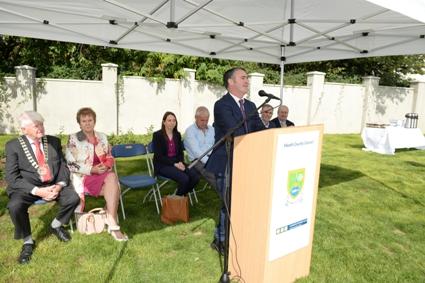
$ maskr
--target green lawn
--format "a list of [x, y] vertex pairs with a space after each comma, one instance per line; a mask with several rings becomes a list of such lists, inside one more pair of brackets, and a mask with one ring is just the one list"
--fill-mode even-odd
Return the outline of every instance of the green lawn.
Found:
[[[425, 151], [413, 150], [398, 150], [395, 156], [388, 156], [362, 151], [362, 143], [359, 135], [325, 135], [324, 141], [311, 269], [310, 276], [297, 282], [425, 282]], [[219, 199], [211, 189], [198, 193], [199, 203], [191, 208], [191, 222], [168, 227], [160, 222], [153, 202], [141, 204], [145, 191], [130, 192], [125, 198], [127, 219], [120, 224], [131, 239], [125, 243], [116, 242], [106, 233], [88, 236], [74, 233], [72, 242], [63, 245], [48, 233], [48, 226], [57, 208], [53, 205], [34, 206], [30, 210], [32, 229], [38, 245], [30, 265], [20, 266], [15, 262], [22, 243], [13, 239], [13, 227], [6, 209], [7, 197], [4, 190], [0, 190], [0, 282], [199, 282], [217, 282], [221, 272], [221, 263], [217, 253], [209, 248], [219, 208]], [[144, 160], [136, 159], [121, 165], [127, 174], [145, 169]], [[87, 202], [90, 207], [102, 206], [104, 201], [90, 198]], [[166, 191], [172, 191], [174, 186], [170, 185]]]

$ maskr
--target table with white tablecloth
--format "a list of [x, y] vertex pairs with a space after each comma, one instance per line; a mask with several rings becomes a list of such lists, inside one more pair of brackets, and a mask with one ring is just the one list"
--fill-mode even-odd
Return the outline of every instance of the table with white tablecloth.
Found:
[[395, 149], [406, 148], [410, 148], [425, 149], [425, 138], [423, 134], [419, 128], [413, 128], [395, 127], [389, 126], [384, 128], [379, 128], [365, 127], [361, 134], [365, 148], [365, 150], [370, 151], [376, 152], [382, 154], [395, 154]]

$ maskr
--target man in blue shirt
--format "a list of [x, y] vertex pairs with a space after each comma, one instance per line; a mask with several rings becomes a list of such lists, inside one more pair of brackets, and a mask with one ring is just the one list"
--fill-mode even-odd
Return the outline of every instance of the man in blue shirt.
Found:
[[[188, 127], [185, 133], [184, 144], [186, 152], [187, 151], [190, 161], [192, 161], [196, 159], [213, 146], [214, 142], [214, 128], [208, 124], [210, 114], [207, 108], [203, 106], [201, 106], [196, 109], [195, 116], [195, 123]], [[200, 160], [200, 161], [196, 163], [194, 167], [206, 180], [214, 189], [216, 187], [215, 178], [214, 174], [207, 171], [204, 167], [209, 158], [210, 152]]]

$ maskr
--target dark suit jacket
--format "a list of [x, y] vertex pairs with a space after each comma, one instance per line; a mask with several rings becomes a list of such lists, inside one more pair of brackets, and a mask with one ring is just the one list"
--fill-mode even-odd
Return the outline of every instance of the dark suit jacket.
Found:
[[[239, 106], [229, 93], [228, 93], [214, 103], [214, 118], [215, 140], [216, 142], [222, 138], [226, 134], [228, 130], [235, 127], [243, 118], [241, 111]], [[206, 167], [207, 170], [215, 174], [224, 174], [227, 162], [227, 157], [225, 148], [225, 144], [224, 142], [214, 150], [208, 160]], [[262, 122], [258, 114], [255, 104], [245, 98], [244, 107], [247, 118], [248, 133], [258, 131], [264, 129]], [[247, 133], [243, 124], [235, 130], [233, 136], [239, 136]]]
[[262, 121], [262, 129], [265, 129], [276, 128], [276, 126], [274, 122], [270, 121], [269, 120], [269, 125], [267, 128]]
[[[48, 143], [48, 164], [51, 170], [53, 178], [51, 182], [45, 183], [42, 182], [36, 169], [30, 164], [17, 138], [10, 141], [6, 144], [6, 159], [5, 178], [8, 185], [7, 190], [8, 195], [17, 190], [24, 191], [28, 193], [36, 186], [40, 187], [55, 184], [59, 182], [63, 182], [68, 185], [70, 174], [65, 161], [62, 150], [60, 139], [52, 136], [46, 136]], [[22, 136], [34, 160], [37, 160], [31, 148], [31, 146], [28, 140], [25, 136]]]
[[[273, 119], [269, 122], [272, 123], [273, 123], [276, 129], [277, 128], [281, 128], [281, 126], [278, 118], [277, 117]], [[294, 123], [289, 120], [286, 120], [286, 123], [287, 127], [294, 126], [295, 126]]]
[[167, 156], [168, 148], [168, 143], [167, 139], [164, 135], [161, 130], [160, 130], [153, 133], [153, 137], [152, 141], [154, 154], [153, 161], [155, 174], [157, 174], [160, 169], [165, 166], [174, 166], [174, 163], [180, 162], [184, 161], [183, 149], [184, 149], [182, 140], [179, 132], [173, 135], [174, 144], [176, 145], [176, 158], [171, 158]]

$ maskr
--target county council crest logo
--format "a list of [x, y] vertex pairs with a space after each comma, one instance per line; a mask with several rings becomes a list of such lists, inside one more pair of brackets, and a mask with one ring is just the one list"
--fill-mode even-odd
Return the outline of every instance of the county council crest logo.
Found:
[[287, 194], [288, 192], [287, 202], [292, 203], [293, 203], [301, 199], [301, 197], [304, 185], [305, 175], [305, 170], [306, 169], [302, 168], [301, 169], [297, 169], [288, 171], [288, 175]]

